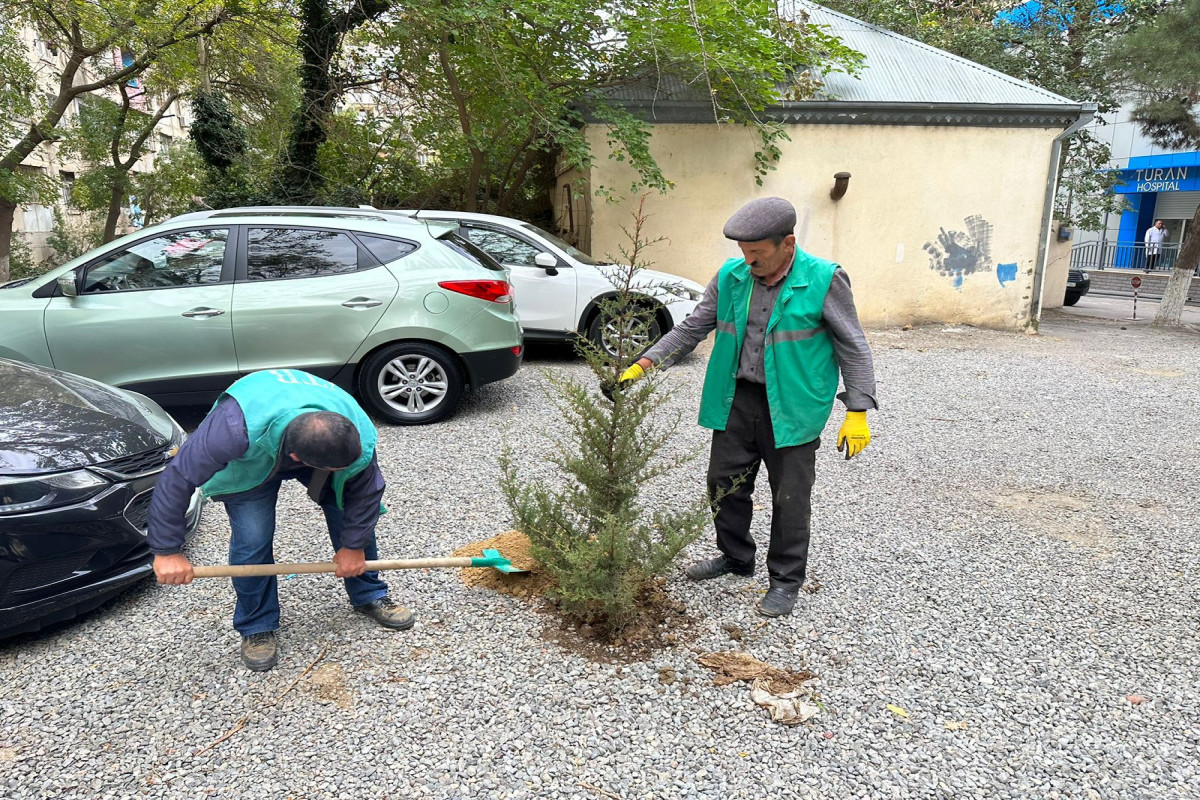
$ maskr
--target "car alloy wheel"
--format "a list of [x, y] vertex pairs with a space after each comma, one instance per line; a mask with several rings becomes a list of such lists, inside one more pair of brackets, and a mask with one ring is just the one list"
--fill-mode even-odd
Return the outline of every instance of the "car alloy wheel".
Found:
[[450, 416], [456, 408], [464, 389], [463, 373], [454, 356], [438, 347], [422, 342], [394, 344], [377, 352], [365, 364], [359, 378], [360, 394], [368, 407], [390, 422], [401, 424], [424, 424], [442, 420]]
[[639, 355], [659, 340], [662, 334], [657, 315], [650, 316], [644, 325], [635, 325], [629, 320], [614, 320], [599, 313], [593, 320], [588, 329], [588, 337], [609, 355], [614, 357], [618, 355], [618, 348], [623, 334], [627, 337], [626, 356]]

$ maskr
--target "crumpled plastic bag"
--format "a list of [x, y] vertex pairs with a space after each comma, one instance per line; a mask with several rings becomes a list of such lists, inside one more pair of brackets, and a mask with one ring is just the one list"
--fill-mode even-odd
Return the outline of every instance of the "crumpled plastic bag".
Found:
[[698, 662], [715, 671], [714, 684], [719, 686], [741, 681], [751, 682], [751, 698], [758, 705], [767, 709], [772, 720], [787, 725], [798, 725], [814, 717], [819, 711], [811, 684], [818, 676], [807, 671], [797, 672], [782, 669], [760, 661], [747, 653], [738, 651], [726, 651], [704, 654], [698, 657]]
[[767, 709], [773, 721], [786, 725], [799, 725], [816, 716], [821, 710], [814, 700], [812, 688], [806, 686], [801, 686], [791, 691], [781, 695], [774, 694], [768, 690], [769, 681], [760, 678], [754, 681], [751, 688], [751, 698], [758, 705]]

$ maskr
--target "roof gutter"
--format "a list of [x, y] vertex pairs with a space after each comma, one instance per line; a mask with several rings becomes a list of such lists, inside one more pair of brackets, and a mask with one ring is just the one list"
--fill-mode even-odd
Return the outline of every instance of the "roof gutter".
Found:
[[[762, 113], [770, 121], [786, 124], [822, 124], [940, 126], [1026, 127], [1053, 128], [1072, 124], [1079, 118], [1081, 106], [1074, 103], [1015, 104], [838, 100], [805, 100], [768, 106]], [[714, 123], [711, 101], [685, 95], [664, 95], [643, 97], [615, 96], [610, 99], [626, 111], [652, 124], [693, 124]], [[580, 109], [585, 123], [605, 122], [589, 106]]]
[[1042, 308], [1042, 295], [1049, 253], [1050, 231], [1054, 207], [1054, 201], [1058, 187], [1059, 163], [1061, 159], [1063, 142], [1093, 120], [1098, 105], [1091, 103], [1080, 105], [1079, 117], [1068, 127], [1054, 139], [1052, 146], [1035, 268], [1031, 305], [1031, 322], [1040, 323]]

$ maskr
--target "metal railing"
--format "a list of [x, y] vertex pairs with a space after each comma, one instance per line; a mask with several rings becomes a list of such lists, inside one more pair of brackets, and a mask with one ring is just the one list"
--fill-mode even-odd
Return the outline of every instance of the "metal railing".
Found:
[[[1168, 272], [1172, 270], [1179, 255], [1181, 243], [1165, 243], [1159, 246], [1157, 253], [1148, 253], [1146, 243], [1116, 243], [1100, 241], [1082, 243], [1073, 246], [1071, 252], [1070, 267], [1080, 269], [1126, 269], [1153, 272]], [[1196, 274], [1200, 274], [1199, 267]]]

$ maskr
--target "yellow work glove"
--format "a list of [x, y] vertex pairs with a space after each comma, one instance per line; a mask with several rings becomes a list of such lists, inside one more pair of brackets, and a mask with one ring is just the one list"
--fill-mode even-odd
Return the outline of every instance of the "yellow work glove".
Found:
[[644, 369], [638, 364], [634, 363], [623, 372], [618, 381], [615, 387], [608, 383], [601, 384], [601, 391], [610, 401], [614, 399], [614, 389], [622, 390], [645, 375]]
[[861, 452], [871, 441], [870, 431], [867, 421], [867, 415], [865, 411], [847, 411], [844, 421], [839, 431], [837, 439], [837, 449], [840, 453], [845, 446], [845, 457], [847, 461]]
[[638, 363], [634, 363], [623, 372], [618, 382], [618, 388], [623, 388], [628, 384], [633, 382], [643, 377], [645, 373], [643, 369]]

